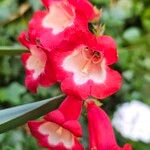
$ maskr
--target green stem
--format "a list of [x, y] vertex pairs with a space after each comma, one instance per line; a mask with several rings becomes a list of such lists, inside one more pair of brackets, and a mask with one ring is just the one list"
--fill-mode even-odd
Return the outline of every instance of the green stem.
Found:
[[28, 52], [26, 51], [28, 50], [23, 47], [18, 47], [4, 46], [0, 46], [0, 55], [19, 55], [23, 53]]

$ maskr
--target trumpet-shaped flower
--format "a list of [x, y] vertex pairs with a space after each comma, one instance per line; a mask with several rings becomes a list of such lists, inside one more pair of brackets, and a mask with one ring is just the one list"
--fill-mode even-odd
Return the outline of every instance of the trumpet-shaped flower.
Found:
[[117, 56], [116, 45], [114, 41], [111, 37], [107, 36], [104, 36], [96, 37], [90, 34], [87, 34], [87, 35], [83, 37], [83, 43], [78, 45], [77, 47], [72, 50], [68, 51], [58, 51], [53, 54], [54, 58], [55, 63], [56, 61], [57, 71], [57, 79], [62, 82], [61, 86], [63, 91], [68, 94], [75, 94], [79, 96], [83, 99], [85, 99], [89, 97], [87, 96], [92, 96], [96, 98], [102, 99], [118, 91], [121, 85], [121, 78], [120, 74], [116, 71], [112, 70], [108, 65], [110, 65], [116, 62], [117, 60]]
[[29, 49], [29, 52], [22, 55], [22, 61], [26, 69], [26, 73], [25, 84], [30, 91], [35, 92], [36, 92], [38, 86], [40, 85], [46, 87], [47, 87], [55, 83], [56, 81], [55, 72], [53, 67], [53, 63], [51, 60], [51, 54], [49, 53], [43, 48], [39, 45], [38, 46], [34, 40], [33, 34], [28, 37], [29, 38], [27, 41], [27, 33], [23, 32], [20, 35], [19, 39], [21, 43]]
[[77, 34], [77, 32], [81, 31], [88, 28], [88, 22], [96, 17], [96, 13], [94, 8], [91, 3], [87, 0], [42, 0], [42, 1], [44, 5], [47, 9], [43, 11], [37, 11], [33, 16], [33, 17], [29, 23], [29, 31], [33, 31], [36, 32], [36, 37], [40, 39], [44, 45], [46, 47], [50, 49], [56, 47], [60, 47], [62, 41], [69, 40], [70, 42], [70, 37]]
[[117, 145], [115, 138], [114, 132], [110, 121], [106, 113], [93, 102], [92, 101], [88, 101], [90, 102], [87, 102], [87, 110], [88, 122], [89, 140], [89, 149], [92, 150], [132, 150], [131, 146], [129, 144], [125, 144], [123, 148]]
[[83, 150], [83, 148], [81, 144], [79, 143], [78, 138], [82, 136], [82, 131], [81, 126], [78, 121], [78, 119], [80, 115], [82, 107], [82, 100], [76, 98], [71, 96], [68, 96], [60, 106], [57, 110], [51, 112], [46, 115], [45, 114], [44, 120], [40, 121], [32, 121], [28, 122], [31, 132], [36, 139], [37, 137], [38, 142], [40, 146], [51, 150]]

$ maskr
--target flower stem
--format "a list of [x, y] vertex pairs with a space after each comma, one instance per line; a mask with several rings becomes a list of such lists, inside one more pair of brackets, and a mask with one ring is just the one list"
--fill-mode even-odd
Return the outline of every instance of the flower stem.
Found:
[[27, 52], [27, 49], [23, 48], [25, 47], [21, 47], [17, 46], [19, 47], [5, 46], [0, 46], [0, 55], [19, 55], [23, 53]]

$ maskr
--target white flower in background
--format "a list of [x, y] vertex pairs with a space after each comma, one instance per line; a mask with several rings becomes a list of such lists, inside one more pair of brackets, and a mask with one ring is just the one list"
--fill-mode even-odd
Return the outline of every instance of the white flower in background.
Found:
[[132, 140], [137, 141], [141, 141], [146, 143], [150, 143], [150, 107], [147, 105], [139, 101], [135, 100], [133, 100], [133, 101], [129, 103], [125, 103], [119, 107], [115, 113], [114, 114], [112, 121], [112, 123], [116, 130], [121, 133], [121, 135]]

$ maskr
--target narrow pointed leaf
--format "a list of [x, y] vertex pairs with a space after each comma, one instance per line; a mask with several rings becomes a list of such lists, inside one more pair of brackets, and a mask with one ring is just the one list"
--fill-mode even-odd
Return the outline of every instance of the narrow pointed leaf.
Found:
[[55, 109], [57, 108], [62, 101], [65, 96], [63, 95], [62, 95], [48, 99], [37, 102], [32, 103], [14, 107], [2, 110], [0, 110], [0, 133], [2, 133], [14, 128], [15, 128], [26, 123], [27, 121], [36, 119]]

